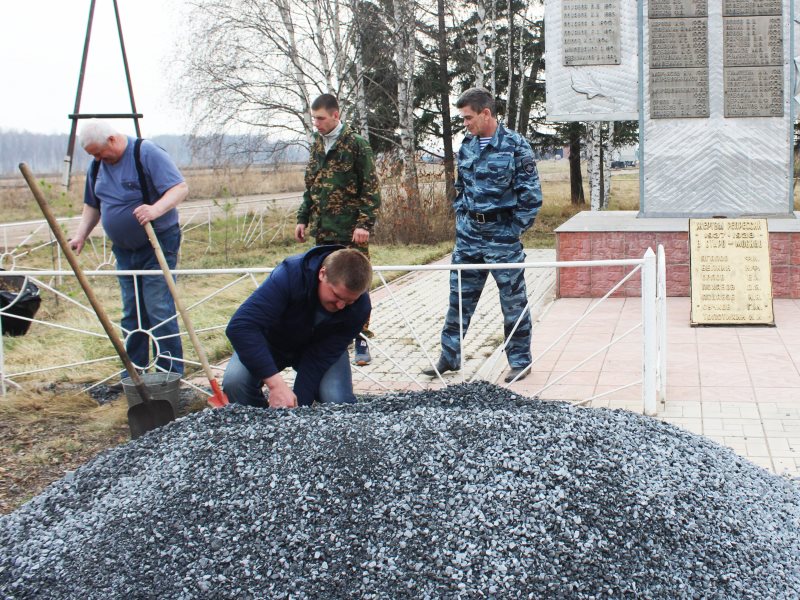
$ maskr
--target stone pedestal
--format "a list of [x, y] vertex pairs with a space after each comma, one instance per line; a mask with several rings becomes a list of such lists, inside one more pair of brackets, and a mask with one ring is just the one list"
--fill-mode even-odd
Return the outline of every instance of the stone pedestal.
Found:
[[[636, 211], [607, 211], [599, 212], [583, 211], [555, 230], [557, 261], [641, 258], [649, 246], [655, 251], [659, 244], [664, 245], [666, 260], [667, 296], [689, 296], [690, 282], [688, 231], [688, 218], [637, 218]], [[800, 298], [800, 218], [799, 212], [794, 217], [768, 219], [773, 293], [775, 298]], [[556, 293], [558, 297], [603, 297], [632, 267], [583, 267], [558, 269]], [[616, 292], [615, 296], [641, 296], [641, 277], [638, 272]]]

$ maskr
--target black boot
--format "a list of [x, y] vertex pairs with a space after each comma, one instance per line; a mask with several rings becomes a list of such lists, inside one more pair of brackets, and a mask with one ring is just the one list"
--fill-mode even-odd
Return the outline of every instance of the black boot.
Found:
[[422, 370], [422, 374], [428, 376], [433, 377], [437, 377], [436, 371], [437, 370], [441, 375], [449, 371], [459, 371], [461, 366], [452, 366], [442, 357], [440, 357], [436, 365], [436, 369], [432, 368], [427, 368]]
[[527, 366], [525, 367], [511, 367], [504, 380], [507, 384], [515, 380], [519, 381], [526, 378], [531, 371]]

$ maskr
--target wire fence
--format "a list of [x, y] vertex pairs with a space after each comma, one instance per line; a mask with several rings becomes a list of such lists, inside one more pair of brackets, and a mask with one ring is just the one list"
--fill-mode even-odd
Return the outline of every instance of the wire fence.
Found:
[[[626, 390], [641, 389], [641, 406], [646, 414], [656, 414], [658, 403], [666, 400], [666, 303], [663, 249], [659, 247], [658, 258], [651, 249], [640, 259], [562, 262], [539, 260], [519, 264], [471, 265], [442, 264], [374, 266], [380, 285], [372, 290], [373, 307], [370, 328], [376, 335], [368, 341], [374, 358], [368, 366], [353, 367], [355, 391], [368, 394], [407, 389], [423, 389], [482, 379], [498, 382], [506, 368], [502, 357], [507, 342], [496, 286], [489, 277], [468, 331], [461, 333], [462, 361], [458, 373], [431, 378], [421, 375], [421, 370], [435, 364], [439, 354], [440, 333], [448, 305], [450, 272], [469, 270], [524, 269], [528, 296], [527, 308], [533, 317], [533, 360], [529, 370], [507, 385], [542, 399], [588, 366], [616, 352], [640, 362], [640, 369], [631, 373], [631, 380], [601, 391], [598, 385], [582, 398], [561, 398], [583, 406]], [[121, 363], [76, 283], [72, 271], [15, 269], [11, 274], [39, 286], [43, 307], [35, 317], [18, 316], [14, 302], [0, 309], [1, 322], [14, 318], [30, 324], [30, 331], [21, 337], [0, 336], [0, 393], [48, 382], [78, 381], [86, 391], [119, 377]], [[190, 313], [199, 336], [220, 375], [230, 350], [223, 330], [234, 311], [273, 269], [267, 268], [229, 268], [225, 269], [175, 269], [183, 302]], [[536, 331], [551, 308], [558, 269], [605, 267], [624, 267], [628, 272], [578, 318], [555, 332]], [[641, 304], [624, 330], [615, 329], [611, 336], [599, 337], [585, 356], [575, 358], [571, 369], [552, 373], [552, 353], [568, 354], [570, 339], [602, 317], [604, 302], [636, 277], [641, 278]], [[103, 268], [85, 272], [112, 318], [118, 318], [121, 301], [116, 276], [162, 277], [161, 271], [116, 271], [105, 268], [111, 263], [104, 261]], [[141, 369], [155, 369], [164, 339], [155, 333], [161, 322], [145, 327], [139, 314], [139, 327], [129, 332], [118, 326], [121, 337], [147, 335], [155, 356]], [[208, 395], [197, 358], [184, 342], [185, 384]], [[551, 372], [545, 382], [526, 376], [530, 373]], [[387, 274], [403, 272], [403, 277], [389, 281]], [[98, 255], [106, 258], [106, 246], [98, 244]], [[182, 339], [188, 336], [182, 328], [179, 333]], [[252, 222], [247, 235], [254, 236]], [[284, 374], [291, 381], [291, 371]]]

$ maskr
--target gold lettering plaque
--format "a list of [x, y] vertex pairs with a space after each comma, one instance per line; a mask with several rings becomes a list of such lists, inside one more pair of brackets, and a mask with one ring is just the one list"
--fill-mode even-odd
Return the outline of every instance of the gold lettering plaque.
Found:
[[691, 325], [774, 325], [768, 231], [766, 219], [689, 219], [689, 232], [691, 285]]

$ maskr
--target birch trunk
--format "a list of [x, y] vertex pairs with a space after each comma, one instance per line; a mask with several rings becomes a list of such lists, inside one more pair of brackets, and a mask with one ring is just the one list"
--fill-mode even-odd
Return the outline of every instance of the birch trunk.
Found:
[[415, 158], [413, 112], [413, 102], [414, 94], [413, 81], [415, 50], [415, 13], [413, 0], [395, 0], [393, 4], [393, 15], [395, 23], [395, 41], [394, 59], [398, 75], [398, 105], [399, 129], [403, 167], [403, 196], [410, 214], [419, 213], [419, 204]]
[[601, 199], [602, 190], [600, 178], [601, 174], [601, 161], [600, 157], [601, 141], [601, 122], [592, 122], [589, 131], [589, 157], [588, 166], [590, 170], [589, 174], [590, 182], [590, 202], [592, 211], [597, 211], [601, 209], [602, 197]]
[[610, 121], [608, 124], [608, 131], [604, 145], [604, 158], [603, 162], [604, 186], [602, 209], [608, 209], [611, 187], [611, 164], [613, 156], [613, 150], [614, 122]]
[[475, 87], [484, 87], [486, 68], [486, 61], [487, 45], [486, 40], [487, 14], [485, 0], [477, 0], [476, 13], [476, 59], [474, 65], [475, 83]]
[[[444, 85], [441, 91], [442, 127], [442, 132], [444, 152], [444, 167], [446, 198], [448, 203], [452, 202], [455, 197], [454, 179], [454, 158], [452, 136], [449, 89]], [[445, 21], [445, 11], [444, 0], [437, 0], [438, 26], [438, 44], [439, 76], [441, 81], [448, 81], [448, 62], [447, 31]]]
[[288, 0], [277, 0], [275, 3], [287, 33], [288, 46], [286, 50], [287, 55], [292, 65], [292, 76], [298, 88], [302, 91], [301, 95], [303, 107], [302, 108], [304, 114], [303, 123], [306, 136], [310, 145], [314, 129], [310, 114], [310, 105], [307, 85], [299, 52], [295, 34], [295, 29]]
[[358, 37], [358, 48], [356, 51], [356, 100], [359, 123], [361, 134], [365, 139], [369, 140], [368, 110], [366, 96], [366, 89], [364, 77], [363, 56], [363, 45], [361, 32], [359, 30]]
[[404, 99], [405, 109], [405, 121], [404, 125], [405, 135], [404, 145], [406, 156], [406, 161], [404, 167], [404, 186], [409, 202], [409, 207], [415, 210], [419, 208], [418, 179], [416, 165], [416, 156], [414, 124], [414, 100], [416, 91], [414, 81], [416, 49], [416, 34], [415, 4], [412, 0], [408, 2], [409, 16], [408, 22], [409, 32], [407, 47], [407, 94]]
[[[365, 25], [358, 12], [357, 0], [349, 0], [347, 7], [350, 12], [351, 24], [348, 35], [353, 39], [353, 69], [350, 76], [355, 97], [357, 120], [355, 124], [364, 138], [369, 140], [368, 108], [367, 104], [364, 62], [364, 29]], [[344, 73], [348, 73], [346, 64], [343, 64]]]
[[330, 23], [324, 22], [322, 6], [321, 5], [323, 0], [314, 0], [312, 7], [315, 24], [315, 44], [319, 58], [321, 69], [325, 79], [325, 88], [327, 92], [335, 94], [332, 82], [330, 63], [327, 52], [327, 45], [324, 36], [324, 27], [329, 27]]
[[496, 79], [496, 31], [497, 9], [497, 0], [491, 0], [491, 16], [489, 28], [490, 36], [490, 40], [489, 44], [490, 50], [490, 90], [493, 98], [496, 98], [497, 94]]
[[[343, 40], [342, 29], [342, 12], [339, 0], [334, 0], [333, 30], [335, 49], [334, 62], [336, 69], [336, 81], [340, 82], [344, 81], [347, 75], [347, 50], [344, 45], [349, 42], [353, 31], [350, 28], [350, 35], [346, 32]], [[352, 14], [348, 16], [352, 21]]]
[[507, 8], [508, 12], [508, 27], [507, 68], [508, 78], [506, 96], [506, 117], [508, 126], [513, 129], [513, 122], [510, 122], [510, 111], [512, 104], [513, 82], [513, 11], [512, 0], [508, 0]]
[[[519, 64], [520, 80], [518, 88], [518, 94], [515, 113], [515, 122], [516, 126], [515, 130], [522, 135], [525, 136], [525, 132], [520, 130], [523, 121], [521, 117], [524, 96], [524, 92], [526, 84], [526, 78], [524, 66], [524, 60], [523, 43], [524, 39], [523, 36], [524, 28], [520, 28], [519, 49]], [[531, 70], [535, 67], [531, 64]]]

